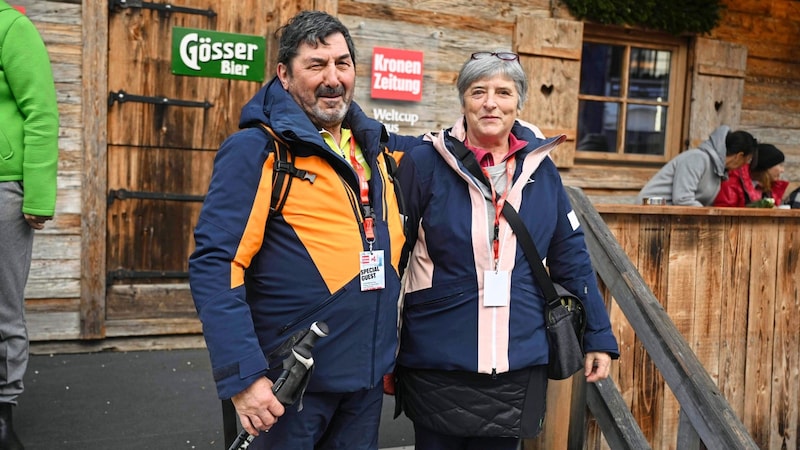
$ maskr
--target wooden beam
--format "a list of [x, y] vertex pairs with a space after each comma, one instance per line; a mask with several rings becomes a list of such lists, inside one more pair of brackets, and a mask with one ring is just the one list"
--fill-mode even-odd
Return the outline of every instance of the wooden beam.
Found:
[[81, 247], [80, 331], [82, 339], [100, 339], [105, 337], [106, 209], [105, 195], [107, 186], [106, 157], [107, 91], [108, 0], [84, 0], [82, 6], [83, 37], [82, 84], [83, 157]]
[[587, 383], [586, 402], [589, 409], [599, 424], [604, 437], [610, 448], [617, 450], [643, 450], [651, 448], [643, 433], [612, 379], [608, 378], [594, 383]]
[[600, 276], [635, 330], [638, 337], [674, 394], [693, 427], [708, 448], [730, 448], [755, 450], [759, 448], [681, 334], [676, 327], [588, 198], [578, 188], [566, 187], [574, 210], [580, 218], [594, 268]]

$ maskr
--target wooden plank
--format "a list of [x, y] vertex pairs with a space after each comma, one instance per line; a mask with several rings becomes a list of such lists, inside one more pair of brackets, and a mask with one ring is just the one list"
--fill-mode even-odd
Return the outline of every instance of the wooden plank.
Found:
[[[647, 439], [654, 448], [662, 448], [662, 438], [665, 432], [662, 428], [665, 390], [664, 380], [646, 348], [645, 343], [637, 332], [637, 340], [634, 352], [634, 365], [639, 368], [636, 378], [636, 388], [631, 409]], [[669, 232], [671, 227], [670, 218], [653, 216], [640, 218], [639, 227], [638, 269], [643, 281], [651, 289], [663, 308], [667, 300], [670, 237]], [[603, 277], [612, 289], [612, 285]], [[630, 321], [630, 314], [626, 314]], [[618, 304], [620, 299], [616, 297]]]
[[25, 300], [43, 298], [79, 298], [81, 290], [80, 280], [75, 278], [51, 278], [49, 279], [39, 278], [28, 279], [25, 290]]
[[771, 397], [769, 414], [770, 424], [768, 448], [800, 448], [800, 437], [797, 432], [800, 427], [800, 383], [796, 380], [800, 379], [800, 336], [797, 319], [800, 315], [800, 289], [798, 285], [798, 274], [800, 274], [800, 253], [793, 249], [800, 249], [800, 228], [782, 219], [777, 225], [776, 268], [777, 266], [774, 312], [775, 336], [773, 344]]
[[80, 322], [79, 314], [77, 311], [65, 312], [49, 312], [38, 313], [34, 312], [26, 314], [26, 318], [29, 334], [30, 341], [47, 341], [77, 339], [81, 337]]
[[746, 221], [739, 218], [728, 218], [724, 221], [728, 226], [728, 231], [720, 249], [725, 256], [722, 269], [726, 276], [723, 280], [719, 293], [720, 309], [723, 313], [720, 331], [720, 359], [719, 364], [720, 376], [718, 382], [721, 391], [739, 418], [744, 417], [745, 399], [745, 379], [747, 343], [747, 317], [749, 286], [751, 233]]
[[605, 443], [614, 450], [643, 450], [651, 448], [634, 418], [627, 409], [627, 405], [614, 384], [613, 379], [607, 379], [587, 384], [587, 404], [593, 415], [601, 423], [601, 427], [604, 431]]
[[750, 227], [752, 245], [750, 254], [751, 264], [749, 276], [750, 281], [747, 338], [747, 345], [745, 381], [745, 406], [743, 420], [754, 440], [765, 447], [769, 440], [771, 394], [774, 332], [774, 312], [776, 275], [774, 270], [776, 266], [777, 234], [770, 231], [776, 224], [773, 220], [755, 221]]
[[107, 76], [106, 70], [96, 70], [108, 66], [108, 2], [99, 0], [85, 0], [82, 5], [83, 55], [83, 89], [82, 94], [83, 152], [82, 209], [81, 216], [83, 220], [81, 236], [81, 254], [82, 268], [81, 272], [80, 337], [87, 339], [105, 338], [104, 314], [105, 295], [106, 223], [106, 170]]
[[510, 35], [515, 19], [520, 16], [534, 14], [549, 15], [550, 0], [488, 0], [477, 2], [466, 0], [449, 0], [444, 8], [441, 2], [422, 2], [411, 0], [375, 0], [345, 1], [339, 0], [337, 12], [341, 15], [354, 15], [373, 18], [380, 18], [413, 24], [420, 24], [435, 27], [489, 31]]
[[740, 78], [744, 78], [746, 72], [748, 51], [746, 46], [735, 44], [728, 42], [700, 37], [696, 39], [695, 44], [696, 59], [698, 62], [695, 69], [698, 74], [726, 77]]
[[691, 307], [694, 313], [693, 318], [692, 334], [689, 338], [691, 346], [711, 378], [719, 385], [720, 330], [723, 313], [718, 295], [724, 281], [730, 275], [722, 271], [726, 255], [719, 250], [724, 248], [725, 228], [725, 219], [717, 217], [713, 217], [708, 220], [698, 221], [696, 231], [697, 235], [696, 272], [694, 278], [695, 286], [694, 301]]
[[[697, 262], [699, 258], [698, 247], [700, 238], [698, 231], [701, 220], [696, 217], [673, 217], [667, 232], [669, 236], [668, 253], [668, 273], [667, 277], [666, 302], [662, 301], [665, 310], [673, 322], [677, 330], [691, 346], [694, 333], [695, 320], [708, 320], [708, 317], [697, 317], [698, 311], [694, 309], [697, 303], [695, 278], [698, 273]], [[665, 430], [658, 436], [663, 438], [654, 440], [654, 448], [669, 448], [670, 442], [666, 430], [674, 430], [679, 428], [679, 416], [680, 406], [674, 395], [666, 389], [659, 421], [660, 430]]]
[[106, 322], [108, 337], [150, 336], [155, 335], [168, 335], [197, 334], [202, 332], [202, 326], [199, 319], [181, 318], [171, 318], [161, 319], [156, 319], [110, 320]]
[[197, 314], [188, 284], [127, 284], [111, 286], [108, 293], [106, 310], [108, 320], [132, 319], [187, 318], [196, 318]]
[[579, 21], [558, 19], [549, 19], [526, 15], [517, 17], [514, 36], [515, 48], [521, 55], [540, 56], [562, 59], [569, 59], [580, 61], [583, 43], [583, 23]]

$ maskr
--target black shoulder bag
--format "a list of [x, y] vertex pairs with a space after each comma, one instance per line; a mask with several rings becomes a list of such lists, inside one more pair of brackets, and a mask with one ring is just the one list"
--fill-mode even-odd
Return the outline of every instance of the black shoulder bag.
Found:
[[531, 267], [533, 273], [547, 300], [547, 304], [545, 308], [549, 353], [548, 375], [550, 379], [560, 380], [568, 378], [584, 367], [583, 337], [586, 321], [585, 310], [581, 300], [559, 284], [552, 281], [546, 271], [532, 239], [515, 209], [509, 203], [504, 203], [502, 212], [515, 234]]
[[[582, 301], [559, 284], [552, 281], [546, 271], [531, 236], [517, 212], [509, 203], [505, 202], [502, 208], [502, 212], [516, 236], [531, 267], [534, 276], [546, 298], [545, 312], [549, 350], [548, 378], [558, 380], [569, 378], [584, 366], [583, 338], [586, 321], [586, 314]], [[454, 146], [454, 153], [469, 171], [479, 180], [488, 186], [489, 182], [481, 170], [473, 153], [468, 150], [461, 141], [448, 134], [447, 138]]]

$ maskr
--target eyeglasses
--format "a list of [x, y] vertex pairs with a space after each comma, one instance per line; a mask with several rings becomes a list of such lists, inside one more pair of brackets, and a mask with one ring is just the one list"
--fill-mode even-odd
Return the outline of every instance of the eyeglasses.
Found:
[[515, 53], [511, 52], [476, 52], [471, 54], [471, 59], [478, 60], [494, 56], [501, 60], [506, 61], [514, 61], [519, 60], [519, 55]]

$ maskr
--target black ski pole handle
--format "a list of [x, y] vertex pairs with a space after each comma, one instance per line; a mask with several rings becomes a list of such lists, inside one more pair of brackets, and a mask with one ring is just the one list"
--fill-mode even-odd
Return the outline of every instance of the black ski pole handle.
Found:
[[[314, 322], [307, 333], [292, 348], [291, 353], [283, 363], [283, 370], [273, 385], [272, 390], [278, 400], [286, 407], [290, 406], [296, 390], [300, 385], [306, 374], [313, 365], [313, 359], [311, 351], [318, 338], [328, 336], [329, 330], [325, 322]], [[227, 450], [246, 450], [255, 437], [249, 434], [246, 430], [242, 430]]]

